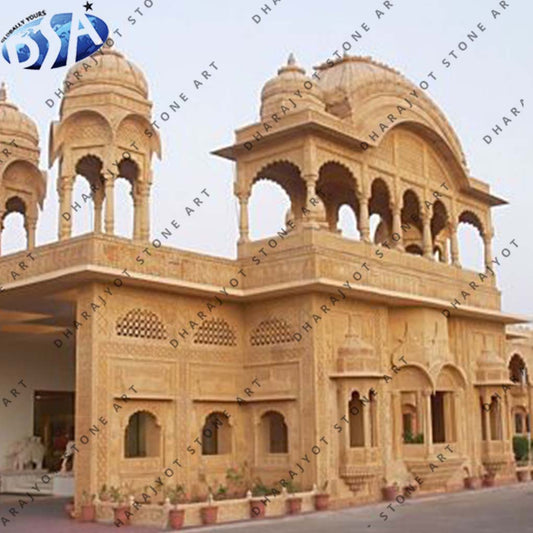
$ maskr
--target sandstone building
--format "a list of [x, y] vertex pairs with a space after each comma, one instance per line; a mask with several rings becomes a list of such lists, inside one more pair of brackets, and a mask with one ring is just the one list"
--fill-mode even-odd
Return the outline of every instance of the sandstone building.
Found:
[[[51, 125], [49, 165], [59, 162], [56, 180], [60, 206], [58, 242], [36, 247], [35, 230], [48, 176], [39, 167], [39, 138], [35, 124], [0, 92], [0, 142], [9, 152], [0, 165], [0, 222], [14, 212], [24, 215], [28, 251], [0, 257], [0, 335], [3, 364], [0, 395], [11, 400], [3, 409], [0, 451], [4, 456], [12, 441], [36, 433], [49, 447], [73, 426], [80, 452], [75, 456], [76, 492], [96, 492], [102, 484], [148, 485], [178, 458], [177, 477], [192, 491], [202, 491], [203, 481], [222, 480], [227, 467], [247, 461], [256, 477], [275, 484], [299, 463], [306, 467], [295, 480], [304, 488], [327, 481], [335, 499], [379, 499], [382, 486], [424, 476], [423, 490], [436, 491], [459, 487], [464, 477], [494, 473], [501, 482], [516, 478], [511, 437], [528, 432], [532, 392], [527, 370], [533, 363], [533, 343], [529, 331], [510, 326], [523, 320], [502, 312], [495, 279], [461, 268], [457, 235], [459, 224], [471, 224], [478, 230], [487, 265], [493, 258], [491, 208], [504, 203], [481, 181], [470, 176], [459, 140], [443, 114], [424, 93], [396, 71], [369, 58], [346, 57], [308, 77], [292, 57], [262, 89], [260, 122], [238, 129], [234, 144], [214, 153], [236, 162], [235, 194], [240, 203], [240, 235], [237, 260], [230, 260], [153, 245], [149, 213], [153, 155], [162, 156], [158, 132], [149, 135], [152, 107], [144, 74], [118, 51], [106, 50], [96, 65], [74, 84], [62, 101], [58, 121]], [[263, 178], [279, 184], [292, 200], [285, 227], [270, 239], [250, 240], [247, 205], [255, 183]], [[94, 232], [72, 238], [73, 182], [82, 175], [94, 189]], [[131, 183], [134, 209], [133, 239], [114, 236], [115, 213], [114, 188], [118, 178]], [[347, 239], [336, 230], [341, 205], [353, 210], [361, 240]], [[449, 445], [454, 454], [429, 475], [428, 464]], [[226, 422], [201, 444], [195, 442], [218, 415]], [[449, 304], [468, 290], [469, 298], [455, 309]], [[142, 263], [136, 259], [148, 245], [153, 254]], [[374, 232], [369, 221], [374, 214], [381, 220]], [[106, 171], [118, 167], [115, 177]]]

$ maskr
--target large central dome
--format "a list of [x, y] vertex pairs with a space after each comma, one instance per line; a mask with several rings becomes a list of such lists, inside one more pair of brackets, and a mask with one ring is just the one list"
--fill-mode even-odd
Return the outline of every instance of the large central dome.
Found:
[[[68, 92], [83, 91], [103, 86], [108, 90], [110, 86], [114, 86], [120, 91], [133, 92], [144, 98], [148, 98], [148, 84], [141, 70], [125, 58], [123, 54], [106, 46], [101, 49], [102, 54], [94, 54], [92, 56], [96, 62], [87, 60], [82, 63], [78, 63], [71, 68], [68, 73], [66, 79], [73, 84]], [[85, 70], [84, 64], [91, 68]], [[75, 72], [79, 73], [78, 77], [75, 76]]]

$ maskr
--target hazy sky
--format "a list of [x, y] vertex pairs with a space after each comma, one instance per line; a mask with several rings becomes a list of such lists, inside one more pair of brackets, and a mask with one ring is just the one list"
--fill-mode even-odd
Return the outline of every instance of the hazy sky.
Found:
[[[533, 187], [529, 172], [533, 142], [531, 132], [532, 79], [530, 22], [533, 14], [532, 2], [511, 0], [506, 10], [493, 0], [394, 0], [389, 11], [379, 1], [329, 0], [280, 0], [268, 15], [260, 12], [266, 1], [244, 0], [183, 2], [154, 0], [151, 9], [144, 6], [143, 0], [106, 2], [93, 0], [93, 13], [107, 22], [112, 31], [118, 29], [123, 37], [115, 35], [118, 48], [143, 70], [149, 82], [155, 118], [184, 91], [190, 100], [162, 126], [163, 160], [154, 162], [154, 185], [152, 189], [152, 234], [156, 233], [173, 218], [184, 219], [183, 206], [204, 186], [211, 194], [211, 201], [170, 242], [177, 247], [223, 256], [235, 257], [238, 232], [237, 204], [232, 193], [233, 165], [208, 153], [233, 142], [233, 130], [258, 119], [261, 88], [286, 61], [289, 52], [294, 52], [299, 63], [308, 70], [332, 56], [364, 22], [372, 29], [349, 53], [371, 56], [403, 72], [412, 82], [430, 81], [429, 93], [446, 115], [461, 140], [472, 176], [489, 183], [493, 193], [508, 200], [510, 205], [493, 209], [493, 221], [496, 234], [493, 246], [495, 256], [514, 238], [520, 246], [497, 267], [498, 285], [503, 293], [503, 310], [533, 315], [531, 265], [533, 254], [530, 235]], [[8, 83], [9, 98], [37, 122], [41, 136], [41, 168], [47, 168], [49, 123], [58, 118], [59, 101], [52, 94], [60, 87], [67, 70], [35, 71], [13, 69], [0, 57], [0, 78]], [[258, 185], [251, 199], [251, 236], [271, 234], [283, 224], [287, 201], [276, 188]], [[0, 30], [3, 36], [18, 20], [45, 8], [49, 14], [82, 9], [83, 1], [29, 0], [3, 3]], [[57, 167], [49, 171], [48, 193], [38, 226], [37, 243], [42, 244], [56, 240], [58, 211], [56, 187]], [[124, 186], [116, 200], [119, 232], [131, 227], [131, 209], [127, 205]], [[21, 247], [16, 216], [6, 220], [5, 251]], [[219, 70], [197, 91], [193, 83], [213, 60]], [[75, 235], [92, 225], [91, 209], [83, 209], [75, 223]], [[481, 259], [480, 240], [476, 249], [462, 250], [466, 265]], [[79, 179], [73, 195], [79, 198], [87, 186]], [[497, 137], [489, 131], [498, 123], [505, 130]], [[474, 29], [480, 37], [472, 43], [465, 36]], [[494, 142], [487, 146], [482, 137], [491, 133]], [[519, 117], [512, 116], [510, 108], [521, 106]], [[386, 14], [378, 21], [374, 10], [381, 8]], [[44, 102], [51, 97], [57, 102], [51, 109]], [[469, 45], [465, 51], [458, 50], [461, 40]], [[262, 17], [259, 25], [251, 19], [256, 13]], [[452, 65], [447, 69], [441, 61], [447, 57]], [[494, 19], [490, 9], [497, 9], [501, 15]], [[502, 117], [513, 119], [505, 128]], [[483, 32], [476, 28], [479, 22], [487, 29]], [[135, 26], [128, 22], [128, 16], [136, 19]], [[427, 77], [432, 71], [437, 80]], [[457, 60], [448, 54], [454, 50]]]

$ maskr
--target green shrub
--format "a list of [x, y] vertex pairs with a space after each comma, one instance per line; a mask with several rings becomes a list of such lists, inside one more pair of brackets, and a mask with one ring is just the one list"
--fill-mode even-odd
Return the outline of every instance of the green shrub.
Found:
[[529, 459], [528, 442], [527, 438], [523, 436], [513, 436], [513, 449], [516, 461], [526, 461]]

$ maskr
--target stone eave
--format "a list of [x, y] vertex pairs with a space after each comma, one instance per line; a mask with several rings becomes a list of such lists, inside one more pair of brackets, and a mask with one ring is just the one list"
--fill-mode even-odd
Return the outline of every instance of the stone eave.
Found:
[[[109, 283], [120, 277], [133, 287], [176, 293], [205, 298], [219, 295], [220, 287], [212, 284], [201, 283], [160, 276], [132, 272], [129, 277], [125, 277], [119, 269], [88, 264], [62, 269], [6, 284], [3, 292], [5, 296], [16, 290], [34, 294], [35, 287], [40, 285], [48, 296], [74, 289], [84, 283]], [[311, 292], [329, 294], [335, 293], [343, 285], [337, 280], [322, 277], [312, 279], [272, 284], [258, 288], [244, 289], [228, 288], [226, 299], [233, 302], [242, 302], [259, 301], [292, 294], [307, 294]], [[449, 302], [437, 298], [421, 296], [376, 287], [353, 284], [350, 292], [346, 291], [347, 296], [394, 307], [423, 307], [441, 310], [449, 308]], [[524, 317], [495, 310], [465, 305], [451, 311], [453, 317], [479, 319], [506, 324], [517, 324], [531, 321]]]

